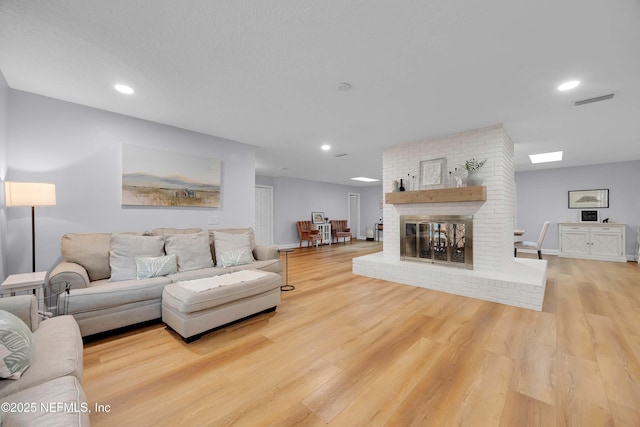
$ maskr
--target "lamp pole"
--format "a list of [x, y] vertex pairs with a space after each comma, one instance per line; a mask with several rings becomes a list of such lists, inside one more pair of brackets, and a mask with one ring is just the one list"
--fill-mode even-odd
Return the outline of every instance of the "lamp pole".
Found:
[[35, 206], [31, 206], [31, 210], [32, 232], [32, 272], [36, 272], [35, 250]]

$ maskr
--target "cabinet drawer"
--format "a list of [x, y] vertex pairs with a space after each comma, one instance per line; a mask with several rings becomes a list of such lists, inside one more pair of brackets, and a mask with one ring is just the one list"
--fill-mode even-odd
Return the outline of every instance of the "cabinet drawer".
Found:
[[608, 234], [614, 234], [612, 233], [618, 234], [622, 234], [622, 229], [623, 228], [619, 227], [599, 226], [597, 227], [593, 227], [592, 231], [595, 232], [605, 232]]
[[564, 225], [560, 226], [560, 231], [563, 232], [587, 232], [591, 229], [587, 226], [583, 226]]

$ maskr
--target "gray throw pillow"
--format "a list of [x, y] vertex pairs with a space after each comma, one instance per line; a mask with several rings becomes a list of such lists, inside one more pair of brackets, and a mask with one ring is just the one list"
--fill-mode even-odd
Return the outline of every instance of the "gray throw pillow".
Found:
[[164, 241], [162, 236], [144, 236], [124, 234], [111, 234], [111, 241], [110, 259], [111, 275], [110, 281], [114, 282], [135, 279], [137, 278], [137, 274], [136, 257], [156, 257], [164, 255], [163, 251]]
[[216, 231], [214, 234], [214, 241], [217, 267], [228, 267], [238, 265], [242, 265], [251, 263], [255, 261], [252, 254], [250, 237], [248, 233], [235, 234]]
[[204, 268], [213, 267], [214, 265], [211, 255], [209, 243], [209, 234], [206, 230], [198, 233], [185, 234], [165, 235], [165, 251], [167, 255], [176, 255], [178, 267], [178, 271], [186, 271]]

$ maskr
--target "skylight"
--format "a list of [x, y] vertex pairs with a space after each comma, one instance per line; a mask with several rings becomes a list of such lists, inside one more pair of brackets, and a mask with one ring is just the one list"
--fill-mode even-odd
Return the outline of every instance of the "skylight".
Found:
[[563, 151], [559, 151], [555, 152], [552, 152], [536, 154], [529, 155], [530, 159], [533, 164], [550, 162], [561, 161], [563, 156]]
[[113, 86], [118, 92], [129, 95], [130, 95], [136, 92], [130, 87], [130, 86], [122, 84], [117, 84]]
[[580, 81], [576, 80], [571, 80], [573, 81], [568, 81], [559, 85], [557, 89], [560, 91], [566, 91], [572, 89], [576, 87], [580, 84]]
[[371, 178], [365, 177], [357, 177], [353, 178], [349, 178], [352, 180], [360, 181], [365, 182], [376, 182], [380, 180], [378, 179]]

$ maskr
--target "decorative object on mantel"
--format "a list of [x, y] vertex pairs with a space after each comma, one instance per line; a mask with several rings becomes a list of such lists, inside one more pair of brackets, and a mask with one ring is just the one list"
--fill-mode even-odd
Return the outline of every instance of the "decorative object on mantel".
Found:
[[403, 184], [403, 179], [400, 179], [400, 183], [399, 190], [401, 192], [405, 191], [405, 188]]
[[420, 183], [419, 187], [421, 190], [443, 188], [446, 186], [446, 166], [447, 162], [446, 158], [437, 158], [439, 159], [424, 160], [420, 162]]
[[464, 168], [468, 171], [467, 184], [469, 186], [479, 186], [483, 184], [485, 177], [483, 173], [480, 170], [484, 165], [486, 163], [487, 159], [481, 161], [477, 161], [474, 157], [472, 159], [465, 161]]
[[399, 184], [397, 180], [394, 180], [393, 183], [393, 192], [398, 192], [399, 190]]

